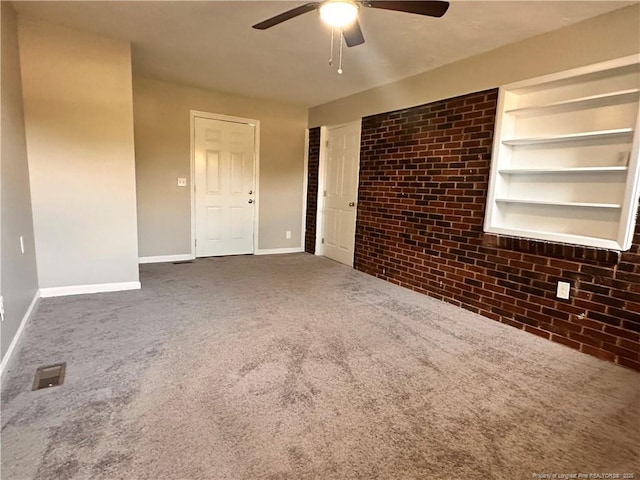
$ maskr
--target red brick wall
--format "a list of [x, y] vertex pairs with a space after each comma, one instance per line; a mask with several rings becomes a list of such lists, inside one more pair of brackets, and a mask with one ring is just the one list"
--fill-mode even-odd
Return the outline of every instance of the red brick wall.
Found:
[[[640, 228], [636, 228], [633, 249], [623, 253], [484, 234], [483, 226], [496, 107], [497, 90], [490, 90], [404, 110], [363, 118], [355, 264], [356, 269], [450, 303], [606, 360], [640, 370]], [[571, 300], [565, 301], [554, 298], [558, 279], [572, 282]]]
[[309, 129], [308, 174], [307, 207], [306, 214], [305, 247], [305, 252], [315, 254], [316, 230], [317, 197], [318, 189], [318, 174], [320, 146], [320, 127]]

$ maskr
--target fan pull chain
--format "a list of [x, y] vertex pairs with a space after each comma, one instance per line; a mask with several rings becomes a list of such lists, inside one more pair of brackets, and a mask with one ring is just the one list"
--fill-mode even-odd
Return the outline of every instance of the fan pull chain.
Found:
[[331, 43], [330, 52], [329, 65], [332, 66], [333, 64], [334, 44], [334, 33], [335, 29], [333, 27], [331, 30]]
[[[344, 34], [341, 28], [339, 34], [340, 39], [339, 52], [339, 64], [337, 72], [340, 76], [343, 72], [342, 67], [343, 60], [344, 38]], [[334, 43], [336, 42], [335, 37], [335, 28], [331, 28], [331, 41], [330, 52], [329, 65], [332, 66], [334, 62]]]
[[344, 36], [341, 28], [340, 37], [340, 44], [339, 59], [339, 63], [338, 74], [342, 75], [343, 71], [342, 68], [343, 54], [343, 50]]

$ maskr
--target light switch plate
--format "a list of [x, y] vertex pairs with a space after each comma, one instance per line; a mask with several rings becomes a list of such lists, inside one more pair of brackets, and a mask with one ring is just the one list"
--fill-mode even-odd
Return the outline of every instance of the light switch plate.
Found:
[[187, 185], [187, 179], [182, 177], [179, 177], [177, 180], [177, 185], [180, 187], [186, 187]]

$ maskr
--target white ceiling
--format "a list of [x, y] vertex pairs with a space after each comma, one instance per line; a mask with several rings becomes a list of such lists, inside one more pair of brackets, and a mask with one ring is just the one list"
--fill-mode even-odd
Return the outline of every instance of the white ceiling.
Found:
[[138, 74], [225, 92], [295, 103], [310, 107], [409, 76], [626, 6], [638, 2], [598, 1], [452, 1], [449, 11], [440, 19], [368, 8], [361, 9], [360, 21], [366, 40], [365, 44], [345, 50], [343, 74], [328, 66], [330, 31], [322, 24], [316, 12], [311, 12], [264, 31], [252, 29], [253, 24], [306, 2], [237, 0], [233, 1], [101, 1], [41, 2], [23, 1], [13, 2], [19, 13], [133, 42], [133, 70]]

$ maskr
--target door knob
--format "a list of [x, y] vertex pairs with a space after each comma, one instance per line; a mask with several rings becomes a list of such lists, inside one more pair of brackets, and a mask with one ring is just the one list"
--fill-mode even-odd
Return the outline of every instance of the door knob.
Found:
[[355, 206], [355, 202], [349, 202], [348, 206], [353, 207]]
[[253, 202], [253, 199], [249, 199], [248, 202], [250, 204], [254, 203]]

